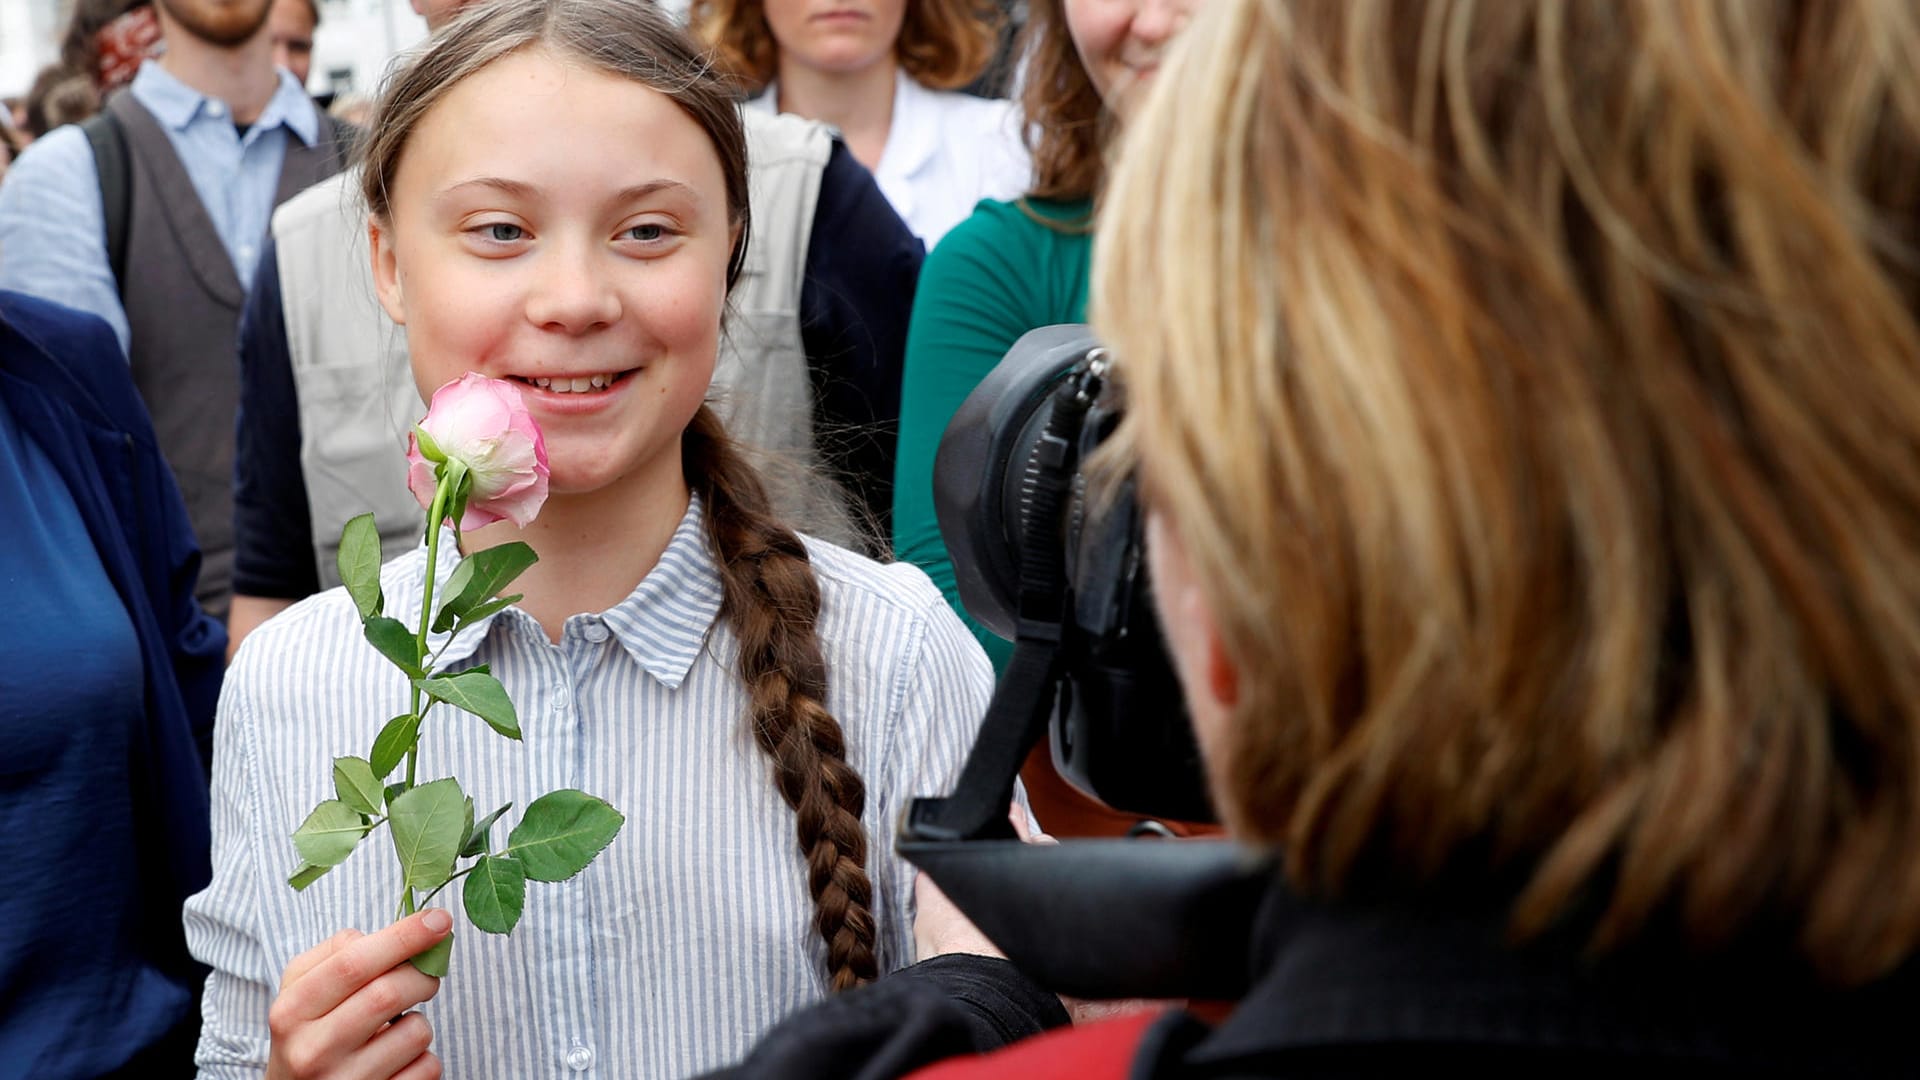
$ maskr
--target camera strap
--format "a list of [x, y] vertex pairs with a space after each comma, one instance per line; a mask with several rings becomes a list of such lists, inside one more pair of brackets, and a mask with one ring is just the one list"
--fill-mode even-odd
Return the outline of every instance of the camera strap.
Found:
[[1019, 769], [1031, 748], [1044, 736], [1057, 699], [1063, 668], [1061, 645], [1068, 593], [1068, 574], [1059, 531], [1077, 464], [1080, 431], [1103, 374], [1083, 366], [1056, 388], [1047, 424], [1022, 473], [1023, 502], [1018, 619], [1013, 654], [996, 687], [981, 728], [954, 792], [949, 797], [915, 799], [903, 827], [906, 838], [922, 840], [963, 840], [1013, 837], [1008, 811]]

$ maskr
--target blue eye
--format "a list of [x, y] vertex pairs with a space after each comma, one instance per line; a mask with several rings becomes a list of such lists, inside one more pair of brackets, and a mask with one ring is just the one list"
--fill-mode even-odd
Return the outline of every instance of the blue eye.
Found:
[[510, 223], [499, 222], [489, 224], [484, 227], [488, 239], [498, 242], [507, 243], [514, 242], [524, 237], [524, 231], [520, 226]]

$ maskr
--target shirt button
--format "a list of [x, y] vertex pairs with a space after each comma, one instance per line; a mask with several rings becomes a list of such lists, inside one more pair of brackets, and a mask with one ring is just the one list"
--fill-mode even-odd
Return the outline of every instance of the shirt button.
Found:
[[584, 1072], [592, 1067], [594, 1059], [594, 1055], [591, 1049], [583, 1045], [575, 1044], [567, 1054], [565, 1060], [567, 1065], [576, 1072]]
[[565, 687], [557, 687], [553, 692], [551, 698], [553, 711], [563, 711], [568, 707], [569, 693]]
[[606, 641], [609, 636], [609, 631], [605, 624], [597, 619], [587, 623], [583, 630], [583, 636], [587, 641], [597, 644]]
[[226, 112], [224, 104], [216, 100], [209, 100], [206, 105], [206, 111], [209, 116], [217, 119], [223, 117]]

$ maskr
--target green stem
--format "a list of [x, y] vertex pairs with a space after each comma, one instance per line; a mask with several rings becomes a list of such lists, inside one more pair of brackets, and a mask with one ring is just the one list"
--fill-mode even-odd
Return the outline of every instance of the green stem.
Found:
[[[421, 613], [416, 634], [416, 656], [424, 659], [426, 655], [426, 641], [431, 617], [441, 526], [451, 494], [450, 477], [443, 474], [439, 480], [428, 516], [427, 556]], [[414, 745], [408, 748], [406, 784], [411, 788], [415, 782], [418, 738], [417, 733]], [[414, 685], [410, 691], [410, 713], [420, 716], [420, 689]], [[411, 889], [409, 889], [407, 910], [411, 911]]]
[[475, 863], [464, 869], [453, 874], [444, 882], [435, 888], [420, 900], [420, 905], [424, 906], [454, 881], [471, 873], [477, 867], [478, 859]]

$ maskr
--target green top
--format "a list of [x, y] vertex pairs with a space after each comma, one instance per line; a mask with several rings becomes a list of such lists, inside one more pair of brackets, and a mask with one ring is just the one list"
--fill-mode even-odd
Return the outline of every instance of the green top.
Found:
[[971, 216], [945, 235], [927, 258], [921, 272], [907, 338], [900, 412], [893, 520], [895, 556], [925, 570], [982, 643], [997, 669], [1003, 669], [1012, 647], [970, 618], [961, 606], [952, 565], [939, 532], [932, 498], [932, 471], [939, 439], [961, 403], [1023, 333], [1046, 325], [1085, 322], [1091, 254], [1091, 200], [1064, 202], [1025, 200], [1020, 203], [982, 201]]

